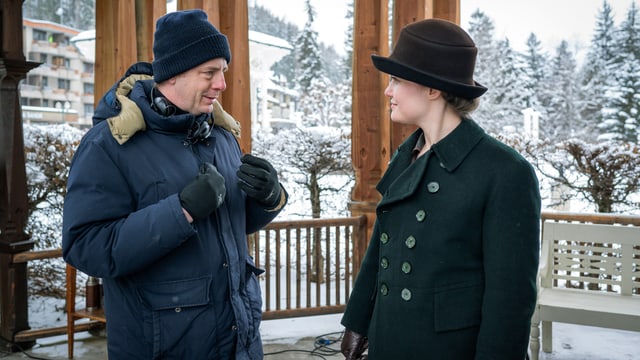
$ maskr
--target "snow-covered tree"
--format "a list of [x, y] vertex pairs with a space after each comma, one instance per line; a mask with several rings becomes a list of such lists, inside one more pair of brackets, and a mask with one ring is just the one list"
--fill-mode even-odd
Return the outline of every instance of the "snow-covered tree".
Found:
[[[274, 166], [281, 172], [281, 176], [291, 196], [291, 200], [285, 211], [299, 211], [303, 212], [294, 215], [306, 217], [319, 218], [328, 213], [338, 213], [342, 216], [346, 215], [346, 204], [349, 197], [348, 193], [353, 181], [353, 169], [351, 163], [351, 141], [348, 132], [334, 127], [312, 127], [281, 130], [276, 135], [265, 133], [258, 133], [253, 142], [253, 152], [266, 157], [274, 162]], [[289, 206], [299, 198], [302, 192], [309, 201], [309, 206]], [[344, 201], [336, 207], [330, 200], [335, 200], [336, 194], [343, 194], [337, 198]]]
[[318, 33], [313, 28], [314, 20], [316, 13], [309, 0], [305, 0], [305, 8], [307, 15], [307, 20], [302, 32], [295, 42], [295, 49], [297, 64], [299, 70], [296, 76], [296, 81], [301, 93], [307, 92], [310, 88], [313, 79], [323, 76], [323, 71], [318, 44]]
[[568, 48], [568, 43], [565, 41], [561, 41], [551, 62], [548, 75], [544, 81], [542, 99], [547, 115], [540, 120], [540, 131], [543, 136], [550, 139], [555, 142], [577, 135], [581, 134], [584, 128], [577, 100], [579, 92], [579, 84], [576, 78], [575, 67], [576, 69], [576, 61], [574, 55]]
[[541, 113], [542, 117], [546, 115], [543, 111], [544, 110], [541, 103], [540, 96], [544, 79], [546, 75], [545, 71], [547, 54], [542, 49], [541, 43], [535, 34], [531, 33], [528, 38], [526, 44], [526, 50], [522, 57], [524, 64], [523, 90], [523, 98], [525, 107], [532, 108]]
[[317, 78], [312, 80], [309, 88], [307, 92], [301, 95], [299, 103], [298, 110], [303, 114], [302, 119], [302, 125], [309, 127], [317, 126], [344, 127], [350, 126], [351, 97], [351, 87], [346, 84], [342, 84], [334, 85], [330, 84], [328, 79], [324, 78]]
[[596, 126], [601, 128], [601, 133], [607, 133], [607, 123], [603, 124], [605, 120], [602, 109], [609, 103], [607, 90], [612, 88], [615, 77], [612, 69], [617, 49], [615, 48], [614, 35], [615, 31], [614, 20], [612, 9], [608, 2], [604, 0], [602, 9], [598, 13], [596, 17], [596, 24], [593, 37], [580, 75], [582, 86], [580, 98], [584, 101], [581, 111], [582, 117], [585, 121], [586, 126], [590, 129], [594, 129]]
[[607, 91], [608, 98], [607, 107], [603, 108], [603, 121], [600, 126], [606, 131], [601, 137], [632, 142], [638, 142], [638, 128], [640, 120], [640, 21], [638, 15], [638, 9], [634, 1], [628, 11], [625, 19], [619, 27], [615, 38], [617, 51], [613, 63], [614, 78], [615, 82]]
[[[61, 247], [62, 210], [70, 164], [76, 148], [84, 132], [67, 125], [32, 125], [24, 124], [25, 156], [28, 196], [28, 207], [29, 215], [25, 230], [30, 236], [36, 250], [49, 250]], [[64, 296], [64, 287], [65, 269], [59, 258], [40, 260], [37, 266], [29, 266], [30, 291], [35, 294], [46, 295]]]
[[479, 10], [477, 10], [472, 13], [468, 30], [469, 34], [473, 39], [478, 49], [478, 53], [476, 61], [474, 78], [481, 84], [487, 87], [488, 91], [481, 97], [479, 108], [472, 114], [472, 118], [484, 127], [488, 131], [494, 133], [500, 133], [502, 130], [499, 115], [501, 111], [497, 98], [500, 91], [493, 85], [497, 84], [500, 76], [498, 62], [499, 64], [499, 56], [498, 45], [494, 37], [494, 33], [495, 27], [492, 20], [484, 13]]

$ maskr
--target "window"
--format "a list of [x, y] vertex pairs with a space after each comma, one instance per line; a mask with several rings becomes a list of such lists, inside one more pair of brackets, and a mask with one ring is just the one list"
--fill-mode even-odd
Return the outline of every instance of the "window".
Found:
[[45, 53], [41, 53], [40, 56], [40, 62], [46, 64], [48, 63], [48, 55]]
[[70, 59], [68, 58], [64, 58], [64, 66], [65, 68], [69, 68], [71, 67], [70, 64]]
[[58, 79], [58, 88], [61, 89], [69, 90], [70, 88], [70, 80], [66, 79]]
[[54, 56], [52, 60], [52, 65], [57, 66], [63, 66], [64, 64], [64, 57], [56, 56]]
[[43, 99], [43, 101], [42, 106], [45, 107], [49, 107], [49, 100], [47, 99]]
[[33, 29], [33, 39], [35, 40], [42, 41], [46, 41], [47, 39], [47, 35], [45, 31]]
[[83, 62], [83, 72], [86, 73], [94, 73], [94, 65], [91, 63]]
[[43, 88], [48, 88], [49, 86], [48, 82], [48, 78], [47, 76], [43, 76], [42, 79], [42, 84]]
[[84, 93], [87, 94], [93, 94], [94, 92], [94, 84], [89, 83], [85, 83], [83, 84], [84, 88]]
[[94, 112], [94, 108], [93, 104], [89, 103], [86, 103], [83, 105], [84, 111], [85, 116], [92, 116]]

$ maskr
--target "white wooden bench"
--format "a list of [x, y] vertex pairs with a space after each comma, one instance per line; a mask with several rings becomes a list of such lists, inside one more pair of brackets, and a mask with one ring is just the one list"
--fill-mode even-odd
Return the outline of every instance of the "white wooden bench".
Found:
[[573, 223], [545, 221], [543, 225], [542, 238], [542, 248], [538, 278], [538, 300], [532, 320], [530, 347], [532, 360], [538, 360], [540, 347], [540, 323], [542, 326], [542, 350], [548, 353], [552, 352], [552, 322], [558, 322], [635, 331], [640, 331], [640, 227], [617, 225]]

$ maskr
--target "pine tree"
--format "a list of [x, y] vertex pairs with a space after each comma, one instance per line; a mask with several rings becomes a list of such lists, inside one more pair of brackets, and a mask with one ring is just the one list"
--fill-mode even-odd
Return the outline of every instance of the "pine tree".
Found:
[[319, 34], [313, 28], [315, 13], [315, 9], [310, 5], [310, 0], [305, 0], [305, 7], [307, 15], [307, 20], [302, 32], [296, 41], [295, 46], [297, 64], [299, 68], [296, 78], [298, 87], [302, 93], [307, 92], [311, 85], [312, 80], [322, 75], [322, 62], [320, 58], [317, 39]]
[[541, 118], [540, 124], [540, 129], [543, 136], [550, 139], [555, 142], [575, 136], [582, 135], [583, 123], [576, 100], [579, 92], [579, 86], [575, 75], [576, 61], [574, 55], [568, 48], [568, 42], [563, 40], [557, 48], [550, 67], [548, 76], [544, 82], [545, 86], [543, 93], [543, 103], [546, 108], [548, 116]]
[[26, 0], [23, 4], [23, 17], [54, 22], [79, 30], [86, 30], [95, 28], [95, 0]]
[[607, 103], [606, 89], [611, 89], [614, 81], [612, 66], [615, 56], [615, 50], [614, 35], [615, 29], [612, 9], [608, 2], [604, 0], [602, 9], [598, 13], [596, 19], [596, 25], [590, 48], [584, 63], [581, 73], [582, 81], [581, 79], [582, 87], [580, 97], [584, 102], [582, 109], [581, 114], [585, 121], [585, 125], [589, 128], [599, 127], [601, 132], [607, 133], [608, 122], [604, 119], [603, 109]]
[[524, 95], [523, 93], [524, 106], [528, 108], [532, 108], [539, 112], [544, 116], [543, 109], [540, 98], [540, 95], [542, 82], [545, 77], [545, 68], [547, 55], [542, 51], [541, 43], [535, 34], [531, 33], [528, 37], [526, 51], [522, 56], [524, 64], [524, 71], [525, 75], [523, 79], [524, 82], [523, 87]]
[[607, 133], [602, 134], [602, 138], [621, 140], [634, 143], [638, 142], [638, 127], [640, 119], [640, 27], [638, 15], [638, 8], [633, 2], [615, 37], [617, 52], [614, 60], [615, 82], [606, 92], [610, 100], [607, 107], [602, 110], [607, 127], [603, 126]]

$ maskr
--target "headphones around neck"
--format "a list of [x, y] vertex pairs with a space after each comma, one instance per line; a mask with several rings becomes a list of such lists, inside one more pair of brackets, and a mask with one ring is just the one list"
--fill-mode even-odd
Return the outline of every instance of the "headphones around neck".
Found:
[[155, 86], [151, 90], [151, 96], [152, 100], [150, 105], [152, 109], [158, 113], [163, 116], [173, 116], [176, 112], [176, 107], [165, 97], [161, 94], [159, 90], [158, 91]]

